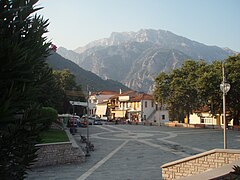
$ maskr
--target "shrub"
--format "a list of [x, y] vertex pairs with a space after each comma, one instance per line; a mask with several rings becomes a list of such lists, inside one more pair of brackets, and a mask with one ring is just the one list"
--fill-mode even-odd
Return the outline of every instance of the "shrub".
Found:
[[48, 107], [43, 107], [41, 111], [41, 119], [39, 120], [43, 130], [48, 130], [53, 122], [57, 120], [58, 113], [57, 112], [54, 108]]
[[36, 153], [37, 149], [35, 146], [39, 138], [39, 131], [38, 127], [40, 120], [41, 103], [39, 100], [44, 94], [42, 90], [51, 77], [51, 70], [46, 62], [46, 58], [50, 52], [49, 48], [50, 44], [47, 40], [45, 33], [47, 32], [48, 20], [44, 20], [42, 16], [37, 15], [35, 12], [42, 8], [35, 7], [38, 0], [0, 0], [0, 59], [1, 63], [0, 70], [0, 158], [0, 179], [4, 180], [9, 179], [13, 180], [18, 179], [24, 179], [26, 175], [27, 170], [37, 157]]

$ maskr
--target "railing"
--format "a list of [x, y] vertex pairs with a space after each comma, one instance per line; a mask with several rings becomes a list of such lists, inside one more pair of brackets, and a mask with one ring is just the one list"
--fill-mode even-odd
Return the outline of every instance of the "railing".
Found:
[[155, 108], [154, 111], [146, 118], [149, 120], [154, 116], [157, 110]]

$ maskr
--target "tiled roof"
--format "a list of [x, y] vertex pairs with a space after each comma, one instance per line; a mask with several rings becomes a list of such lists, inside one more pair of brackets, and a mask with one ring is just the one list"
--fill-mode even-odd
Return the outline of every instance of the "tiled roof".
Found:
[[118, 95], [120, 96], [130, 96], [137, 93], [136, 92], [136, 91], [131, 90], [129, 91], [124, 92], [120, 94]]
[[195, 113], [208, 112], [210, 111], [210, 108], [208, 106], [204, 106], [198, 109], [193, 111]]
[[134, 101], [148, 100], [153, 100], [154, 99], [153, 96], [145, 93], [141, 94], [140, 94], [136, 96], [130, 98], [132, 99], [129, 100]]
[[145, 93], [141, 93], [136, 91], [125, 91], [127, 92], [123, 92], [122, 94], [115, 95], [112, 97], [110, 98], [112, 99], [116, 99], [120, 96], [128, 96], [130, 97], [129, 101], [134, 101], [138, 102], [136, 101], [147, 100], [152, 100], [154, 99], [153, 96]]

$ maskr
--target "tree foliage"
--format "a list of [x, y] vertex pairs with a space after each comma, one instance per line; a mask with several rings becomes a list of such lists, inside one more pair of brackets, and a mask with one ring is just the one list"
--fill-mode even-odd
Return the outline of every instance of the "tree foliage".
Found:
[[57, 120], [58, 113], [54, 108], [50, 107], [43, 107], [41, 110], [41, 121], [39, 123], [44, 130], [48, 130], [50, 127], [52, 123], [53, 122]]
[[226, 73], [226, 78], [229, 83], [230, 83], [231, 87], [230, 91], [227, 93], [226, 100], [228, 110], [231, 112], [231, 116], [234, 120], [234, 124], [235, 124], [239, 125], [240, 115], [240, 54], [238, 54], [238, 56], [229, 57], [226, 61], [225, 65]]
[[44, 97], [46, 93], [42, 93], [52, 78], [52, 72], [45, 61], [45, 58], [48, 56], [50, 43], [44, 35], [47, 31], [48, 21], [43, 19], [44, 18], [34, 13], [41, 8], [34, 7], [38, 0], [0, 0], [0, 59], [1, 63], [0, 70], [0, 151], [1, 158], [0, 163], [0, 175], [1, 179], [23, 179], [27, 169], [36, 157], [36, 150], [35, 145], [38, 140], [39, 125], [38, 123], [41, 118], [41, 103], [44, 103]]
[[64, 112], [63, 111], [63, 104], [65, 96], [66, 96], [64, 91], [60, 85], [58, 81], [55, 77], [54, 74], [52, 74], [50, 79], [44, 84], [40, 90], [41, 90], [41, 95], [38, 99], [41, 104], [45, 107], [51, 107], [55, 109], [60, 113]]
[[[70, 72], [69, 70], [66, 69], [62, 70], [54, 70], [53, 73], [54, 78], [58, 86], [59, 90], [63, 92], [64, 94], [63, 98], [62, 96], [62, 101], [59, 101], [63, 103], [61, 105], [62, 109], [58, 111], [60, 112], [63, 113], [70, 113], [72, 106], [69, 102], [70, 101], [85, 101], [85, 97], [81, 87], [79, 84], [78, 86], [75, 79], [75, 75]], [[66, 92], [68, 91], [73, 91], [78, 92], [78, 94], [77, 96], [71, 95], [71, 96]], [[78, 95], [81, 94], [80, 96]]]
[[71, 90], [75, 88], [77, 88], [76, 82], [75, 81], [75, 77], [69, 70], [65, 69], [63, 70], [54, 70], [53, 73], [60, 86], [63, 90]]
[[[166, 103], [171, 111], [173, 120], [174, 119], [182, 121], [184, 117], [189, 117], [189, 113], [204, 106], [208, 105], [212, 114], [214, 115], [222, 113], [222, 93], [219, 87], [222, 81], [222, 62], [218, 61], [215, 61], [211, 64], [207, 64], [203, 61], [186, 60], [183, 64], [181, 68], [174, 70], [168, 74], [164, 73], [159, 74], [155, 81], [155, 85], [154, 96], [157, 101]], [[235, 124], [238, 124], [238, 118], [240, 114], [240, 93], [240, 71], [239, 73], [240, 65], [240, 55], [236, 55], [228, 58], [224, 62], [227, 77], [227, 81], [231, 84], [231, 88], [227, 95], [227, 109], [231, 112], [231, 116], [234, 120]]]

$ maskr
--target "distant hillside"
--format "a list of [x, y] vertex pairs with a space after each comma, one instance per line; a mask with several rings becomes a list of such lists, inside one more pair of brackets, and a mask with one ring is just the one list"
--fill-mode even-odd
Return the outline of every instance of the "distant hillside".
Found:
[[59, 48], [58, 53], [76, 63], [81, 67], [92, 72], [105, 79], [109, 78], [120, 82], [134, 90], [148, 92], [152, 90], [155, 77], [161, 72], [167, 72], [182, 65], [183, 61], [187, 59], [199, 60], [201, 59], [207, 62], [211, 62], [215, 60], [222, 60], [235, 53], [235, 52], [229, 49], [225, 49], [215, 46], [208, 46], [202, 43], [196, 42], [168, 31], [148, 29], [143, 29], [137, 32], [126, 32], [118, 33], [116, 32], [112, 33], [110, 37], [94, 41], [83, 47], [78, 48], [74, 51], [70, 51], [64, 48]]
[[71, 61], [64, 58], [58, 54], [56, 53], [54, 53], [48, 57], [47, 61], [52, 69], [57, 70], [69, 69], [71, 73], [73, 73], [75, 75], [77, 84], [81, 85], [84, 91], [86, 91], [86, 86], [89, 85], [90, 89], [90, 90], [95, 91], [107, 90], [118, 91], [121, 89], [124, 91], [130, 89], [120, 83], [119, 82], [108, 79], [109, 80], [104, 80], [95, 74], [89, 71], [87, 71], [83, 69], [76, 64]]

